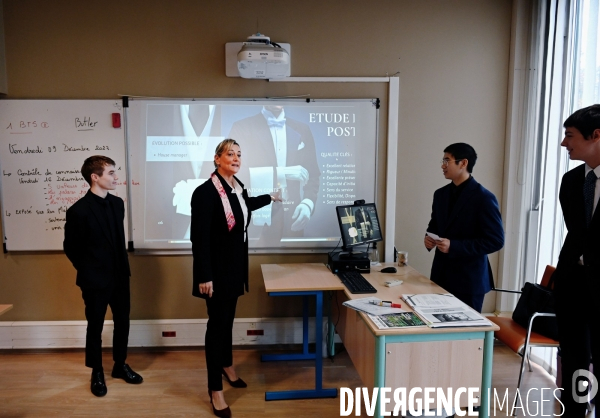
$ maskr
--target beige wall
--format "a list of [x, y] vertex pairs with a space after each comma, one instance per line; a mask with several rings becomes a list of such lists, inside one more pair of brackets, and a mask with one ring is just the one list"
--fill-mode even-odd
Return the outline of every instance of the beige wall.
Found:
[[[446, 145], [460, 140], [473, 144], [480, 156], [474, 176], [501, 199], [511, 17], [511, 0], [465, 0], [295, 1], [283, 0], [275, 3], [238, 1], [158, 0], [83, 1], [3, 0], [8, 88], [8, 98], [115, 98], [120, 94], [160, 97], [258, 97], [309, 94], [315, 98], [380, 97], [382, 102], [379, 161], [385, 161], [387, 84], [269, 83], [265, 81], [226, 78], [224, 67], [224, 43], [241, 41], [258, 29], [276, 41], [292, 44], [292, 76], [383, 76], [399, 72], [401, 87], [400, 103], [396, 237], [397, 248], [409, 251], [410, 263], [428, 276], [432, 257], [421, 244], [429, 216], [433, 191], [445, 184], [438, 162]], [[9, 254], [0, 256], [0, 303], [14, 303], [14, 309], [2, 317], [2, 321], [83, 319], [83, 306], [75, 280], [75, 272], [63, 253]], [[204, 303], [190, 296], [192, 256], [132, 256], [132, 319], [205, 317]], [[252, 255], [250, 275], [251, 293], [240, 300], [237, 317], [299, 316], [301, 303], [265, 296], [260, 269], [260, 263], [321, 262], [327, 258], [318, 255]], [[385, 166], [379, 167], [378, 206], [384, 208]], [[497, 272], [497, 257], [492, 258], [493, 269]], [[492, 310], [490, 299], [485, 306]]]

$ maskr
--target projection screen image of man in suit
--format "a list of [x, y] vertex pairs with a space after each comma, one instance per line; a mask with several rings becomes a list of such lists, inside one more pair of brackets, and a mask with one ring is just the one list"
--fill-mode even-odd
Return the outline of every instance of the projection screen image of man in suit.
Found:
[[240, 177], [249, 182], [248, 187], [252, 195], [270, 192], [275, 189], [281, 189], [283, 205], [271, 205], [255, 212], [249, 230], [250, 236], [258, 236], [258, 247], [277, 247], [287, 239], [296, 239], [304, 235], [304, 229], [313, 216], [319, 190], [320, 172], [317, 160], [314, 138], [308, 125], [286, 116], [283, 106], [268, 105], [263, 107], [258, 114], [235, 122], [228, 136], [238, 141], [246, 150], [252, 149], [252, 159], [246, 159], [240, 171]]

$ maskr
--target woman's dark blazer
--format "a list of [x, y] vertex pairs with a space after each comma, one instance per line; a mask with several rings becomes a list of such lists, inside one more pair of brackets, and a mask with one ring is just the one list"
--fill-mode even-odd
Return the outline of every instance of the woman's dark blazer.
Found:
[[247, 225], [244, 225], [244, 217], [238, 197], [233, 193], [230, 185], [215, 171], [228, 197], [236, 221], [233, 229], [229, 231], [221, 198], [211, 179], [196, 188], [191, 198], [191, 236], [193, 259], [193, 284], [192, 295], [201, 298], [208, 298], [207, 294], [199, 294], [199, 283], [213, 282], [213, 299], [225, 299], [238, 297], [244, 294], [244, 290], [248, 291], [248, 241], [244, 239], [244, 232], [251, 220], [251, 212], [269, 204], [272, 200], [269, 194], [256, 197], [249, 197], [244, 185], [236, 178], [243, 189], [243, 195], [248, 211]]

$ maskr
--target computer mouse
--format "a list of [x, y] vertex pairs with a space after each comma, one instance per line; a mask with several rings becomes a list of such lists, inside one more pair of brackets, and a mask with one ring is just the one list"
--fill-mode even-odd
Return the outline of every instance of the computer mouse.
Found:
[[396, 273], [397, 271], [398, 270], [394, 267], [386, 267], [381, 270], [382, 273]]

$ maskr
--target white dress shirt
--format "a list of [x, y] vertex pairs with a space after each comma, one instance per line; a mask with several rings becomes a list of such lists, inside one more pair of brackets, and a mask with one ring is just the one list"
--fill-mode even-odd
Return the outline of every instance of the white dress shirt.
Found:
[[[263, 107], [262, 113], [266, 120], [270, 130], [276, 156], [277, 167], [287, 167], [287, 137], [285, 123], [286, 119], [284, 109], [282, 109], [279, 115], [275, 117], [272, 112]], [[278, 188], [283, 188], [287, 187], [285, 173], [281, 172], [278, 169], [277, 174]]]

